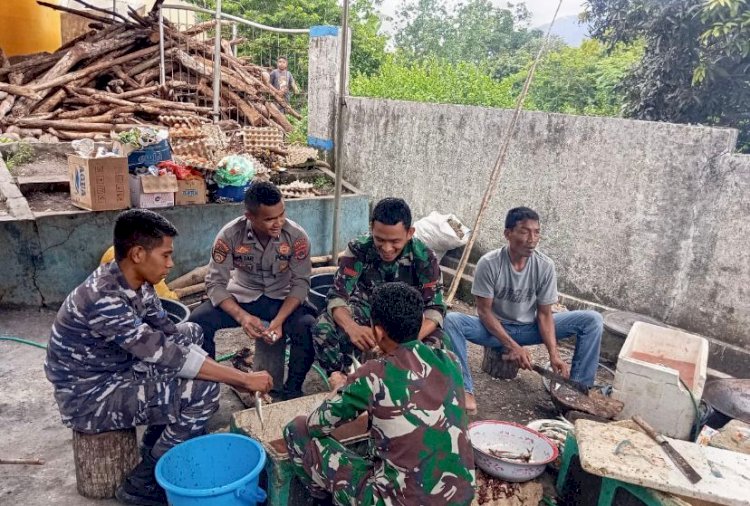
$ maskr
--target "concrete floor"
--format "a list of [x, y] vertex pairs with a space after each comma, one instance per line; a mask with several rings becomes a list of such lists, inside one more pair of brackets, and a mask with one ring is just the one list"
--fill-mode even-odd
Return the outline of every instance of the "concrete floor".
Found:
[[[98, 505], [103, 506], [118, 504], [115, 500], [101, 501], [89, 500], [77, 495], [71, 441], [71, 431], [62, 425], [52, 393], [52, 387], [45, 377], [43, 369], [45, 351], [35, 347], [0, 340], [0, 447], [5, 458], [42, 458], [46, 463], [40, 466], [20, 465], [0, 465], [0, 505], [46, 506], [52, 504], [60, 506]], [[496, 380], [480, 371], [481, 349], [471, 344], [470, 359], [475, 381], [479, 411], [478, 419], [500, 419], [526, 423], [532, 419], [554, 417], [556, 413], [548, 395], [544, 390], [540, 379], [535, 373], [522, 371], [515, 380]], [[48, 310], [5, 310], [0, 310], [0, 335], [20, 337], [45, 344], [56, 312]], [[211, 421], [209, 429], [213, 431], [226, 429], [231, 413], [244, 407], [229, 389], [225, 388], [220, 410]], [[240, 334], [230, 332], [217, 338], [218, 354], [235, 350], [246, 344]], [[311, 372], [305, 386], [305, 392], [311, 394], [321, 390], [322, 384]], [[537, 361], [546, 360], [546, 353], [538, 346], [531, 351]]]

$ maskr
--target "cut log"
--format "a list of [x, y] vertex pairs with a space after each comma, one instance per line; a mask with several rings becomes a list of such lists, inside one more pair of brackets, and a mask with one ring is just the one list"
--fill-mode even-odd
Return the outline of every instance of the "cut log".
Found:
[[39, 120], [32, 117], [27, 118], [20, 118], [15, 121], [16, 125], [27, 128], [34, 128], [47, 129], [51, 128], [64, 130], [92, 132], [102, 132], [107, 133], [113, 130], [117, 132], [121, 132], [139, 126], [134, 124], [116, 125], [109, 123], [99, 123], [97, 122], [91, 123], [75, 120]]
[[89, 434], [73, 431], [73, 447], [77, 488], [79, 494], [87, 498], [100, 499], [112, 498], [117, 488], [137, 463], [139, 458], [136, 430], [133, 428], [96, 434]]
[[206, 265], [194, 269], [186, 274], [177, 278], [168, 284], [168, 287], [172, 290], [179, 288], [183, 288], [200, 283], [204, 281], [208, 271], [208, 266]]
[[26, 88], [27, 87], [10, 84], [2, 83], [0, 81], [0, 91], [6, 92], [17, 96], [26, 97], [37, 100], [41, 99], [41, 96], [37, 93]]
[[184, 288], [177, 288], [173, 290], [177, 295], [180, 298], [199, 293], [206, 291], [206, 283], [200, 283], [194, 285], [188, 286]]
[[70, 13], [81, 17], [102, 23], [108, 25], [113, 23], [112, 19], [96, 15], [86, 11], [61, 6], [37, 0], [37, 4], [43, 6], [59, 11]]
[[[69, 70], [78, 63], [84, 59], [88, 59], [97, 58], [123, 47], [132, 45], [133, 41], [132, 35], [127, 34], [111, 39], [106, 39], [93, 44], [85, 42], [80, 42], [72, 48], [40, 79], [34, 83], [34, 91], [39, 92], [42, 98], [48, 94], [51, 87], [46, 85], [56, 80], [57, 78], [70, 76]], [[22, 115], [27, 114], [41, 98], [33, 100], [27, 100], [22, 103], [18, 109], [18, 113]]]
[[31, 88], [36, 91], [39, 91], [50, 88], [63, 85], [116, 65], [120, 65], [151, 54], [158, 50], [158, 46], [152, 46], [128, 54], [112, 60], [106, 60], [94, 65], [84, 68], [80, 70], [63, 75], [51, 81], [42, 83], [34, 84]]
[[503, 360], [502, 355], [504, 350], [485, 347], [481, 369], [494, 378], [503, 379], [512, 379], [517, 376], [519, 369], [515, 362]]
[[270, 103], [265, 104], [270, 116], [284, 131], [289, 132], [293, 131], [293, 127], [286, 118], [283, 113], [281, 113], [274, 103], [268, 102]]

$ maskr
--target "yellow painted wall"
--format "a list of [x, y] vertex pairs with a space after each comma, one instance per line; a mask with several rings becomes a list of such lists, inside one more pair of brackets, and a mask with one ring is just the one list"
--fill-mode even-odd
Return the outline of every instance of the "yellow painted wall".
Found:
[[[61, 46], [60, 13], [51, 9], [37, 5], [35, 0], [0, 0], [0, 46], [8, 56], [20, 55], [45, 51], [54, 51]], [[50, 3], [58, 3], [58, 0], [46, 0]]]

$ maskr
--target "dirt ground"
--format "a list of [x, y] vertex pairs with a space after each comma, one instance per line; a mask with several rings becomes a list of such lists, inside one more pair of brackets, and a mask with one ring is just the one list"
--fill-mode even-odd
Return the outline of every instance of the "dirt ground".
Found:
[[68, 172], [68, 167], [67, 156], [64, 154], [45, 152], [37, 156], [29, 163], [13, 168], [11, 171], [14, 177], [47, 176], [57, 175], [66, 176]]
[[71, 203], [71, 198], [69, 192], [46, 192], [36, 191], [25, 195], [30, 209], [34, 212], [69, 211], [82, 211]]
[[[43, 364], [46, 353], [42, 349], [0, 340], [0, 425], [3, 429], [0, 439], [0, 445], [6, 458], [43, 458], [46, 464], [40, 466], [0, 465], [0, 504], [22, 504], [26, 506], [39, 506], [53, 504], [63, 506], [94, 505], [115, 505], [116, 501], [95, 501], [82, 498], [76, 493], [70, 430], [61, 425], [51, 386], [44, 377]], [[508, 420], [523, 423], [539, 418], [554, 418], [557, 414], [539, 376], [533, 372], [521, 371], [515, 380], [496, 380], [481, 372], [482, 350], [470, 344], [469, 356], [475, 382], [479, 413], [471, 420], [488, 419]], [[0, 322], [0, 335], [19, 337], [46, 344], [55, 313], [50, 309], [4, 310]], [[223, 388], [221, 409], [211, 421], [209, 427], [210, 431], [227, 430], [232, 412], [245, 408], [230, 389]], [[225, 330], [217, 335], [217, 356], [249, 345], [247, 338], [239, 330]], [[303, 386], [306, 395], [324, 391], [324, 383], [312, 370]], [[546, 352], [540, 347], [533, 347], [532, 354], [537, 362], [546, 362]], [[553, 494], [551, 487], [553, 476], [548, 472], [543, 480], [547, 494]]]

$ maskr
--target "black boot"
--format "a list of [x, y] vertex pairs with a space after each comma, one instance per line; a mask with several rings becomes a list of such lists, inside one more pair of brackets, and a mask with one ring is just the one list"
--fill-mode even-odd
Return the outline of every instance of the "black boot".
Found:
[[160, 425], [149, 425], [144, 432], [141, 443], [141, 447], [140, 450], [142, 459], [145, 458], [145, 455], [149, 454], [167, 426], [162, 424]]
[[141, 461], [131, 472], [116, 491], [115, 496], [118, 501], [122, 503], [144, 506], [165, 506], [168, 504], [164, 490], [158, 485], [155, 476], [156, 459], [154, 459], [149, 451], [143, 457]]

